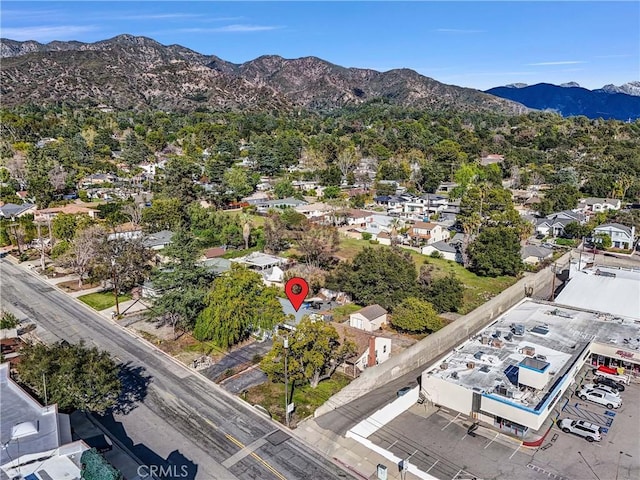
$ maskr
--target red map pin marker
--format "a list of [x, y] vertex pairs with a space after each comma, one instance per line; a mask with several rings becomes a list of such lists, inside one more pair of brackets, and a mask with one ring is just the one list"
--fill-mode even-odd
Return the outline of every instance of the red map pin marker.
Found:
[[298, 311], [306, 297], [309, 291], [309, 286], [305, 279], [298, 277], [294, 277], [286, 282], [285, 287], [285, 292], [292, 305], [296, 312]]

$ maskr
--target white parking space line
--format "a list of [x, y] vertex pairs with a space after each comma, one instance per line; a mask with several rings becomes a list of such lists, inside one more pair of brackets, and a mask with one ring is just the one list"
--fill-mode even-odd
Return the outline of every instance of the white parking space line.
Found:
[[458, 413], [453, 419], [449, 421], [449, 423], [442, 428], [441, 431], [443, 431], [460, 416], [460, 413]]
[[484, 449], [488, 448], [497, 438], [500, 434], [498, 433], [497, 432], [495, 436], [484, 448]]
[[437, 460], [430, 466], [428, 470], [426, 470], [426, 474], [427, 473], [439, 462], [439, 459], [435, 459]]
[[519, 445], [517, 449], [515, 450], [514, 451], [509, 458], [510, 459], [512, 459], [519, 450], [520, 449], [522, 445]]

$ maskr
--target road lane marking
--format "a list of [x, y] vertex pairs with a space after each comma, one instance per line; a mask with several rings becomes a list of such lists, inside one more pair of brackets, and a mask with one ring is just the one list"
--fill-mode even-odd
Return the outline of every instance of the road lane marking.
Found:
[[425, 473], [428, 473], [439, 461], [439, 459], [436, 459], [436, 460], [429, 468]]
[[244, 458], [252, 453], [268, 441], [264, 438], [260, 438], [249, 445], [243, 448], [222, 462], [223, 466], [228, 469]]

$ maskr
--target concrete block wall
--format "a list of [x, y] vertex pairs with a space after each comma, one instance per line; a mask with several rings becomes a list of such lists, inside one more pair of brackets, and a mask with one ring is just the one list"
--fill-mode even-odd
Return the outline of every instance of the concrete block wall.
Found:
[[[317, 417], [354, 400], [410, 372], [423, 365], [427, 367], [461, 343], [488, 325], [496, 318], [524, 298], [526, 290], [532, 289], [532, 297], [541, 298], [548, 296], [553, 282], [554, 273], [552, 266], [548, 267], [532, 275], [526, 276], [513, 285], [471, 312], [422, 340], [404, 351], [400, 354], [373, 368], [367, 369], [356, 379], [332, 397], [315, 411], [314, 416]], [[569, 252], [556, 261], [555, 272], [568, 267], [571, 254]]]

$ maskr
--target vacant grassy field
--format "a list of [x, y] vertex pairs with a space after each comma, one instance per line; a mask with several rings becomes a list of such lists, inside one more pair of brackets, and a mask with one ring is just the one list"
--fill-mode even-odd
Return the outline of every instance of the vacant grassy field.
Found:
[[[80, 296], [78, 299], [98, 311], [104, 310], [115, 306], [115, 298], [113, 292], [99, 292], [97, 293], [93, 293]], [[117, 296], [119, 303], [121, 303], [132, 299], [131, 295], [127, 294]]]
[[[505, 276], [493, 278], [489, 277], [480, 277], [466, 269], [461, 265], [453, 261], [432, 258], [410, 249], [404, 249], [411, 255], [418, 271], [422, 265], [427, 264], [434, 265], [433, 277], [438, 278], [453, 274], [465, 285], [464, 302], [458, 313], [465, 314], [471, 311], [516, 282], [517, 278]], [[374, 248], [390, 248], [383, 245], [373, 245], [368, 241], [341, 236], [339, 249], [336, 255], [343, 259], [351, 259], [361, 250], [368, 245]]]
[[[351, 379], [341, 374], [335, 373], [331, 379], [320, 382], [317, 388], [313, 389], [307, 384], [303, 386], [296, 387], [293, 394], [293, 402], [296, 406], [295, 410], [290, 417], [291, 424], [294, 425], [299, 421], [309, 416], [330, 397], [350, 383]], [[268, 410], [274, 419], [284, 423], [284, 383], [273, 383], [269, 381], [261, 385], [249, 389], [243, 397], [247, 401], [252, 404], [257, 404], [262, 406]]]

